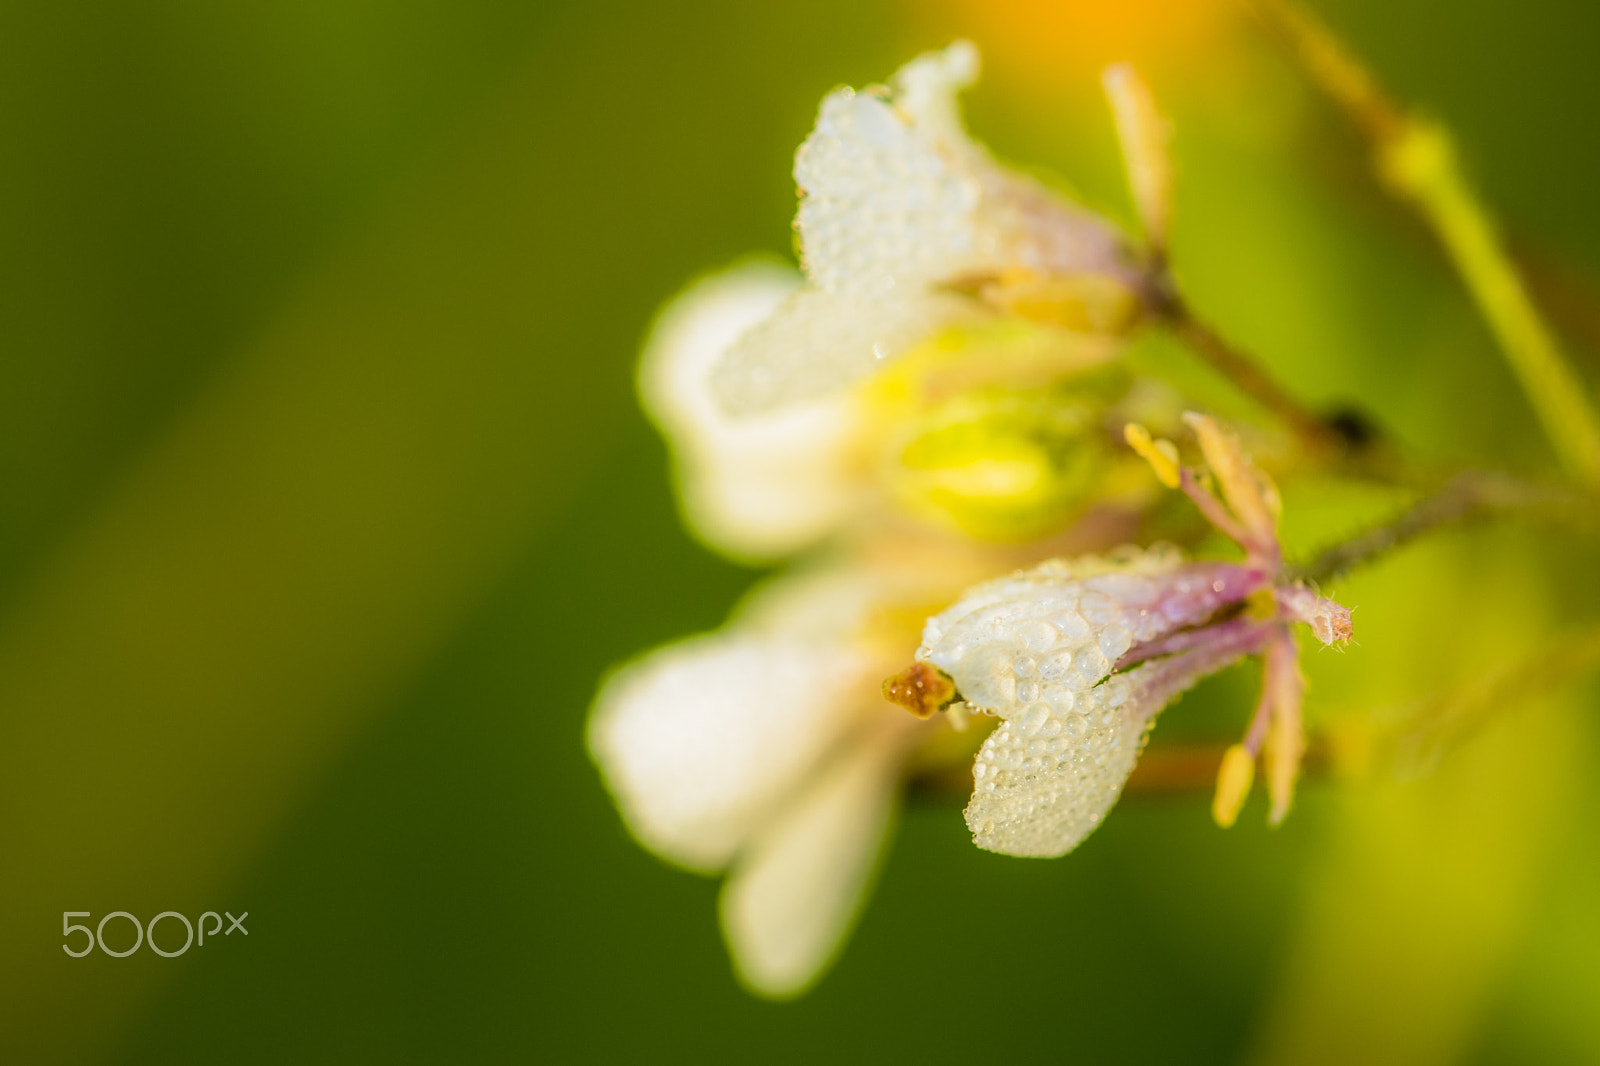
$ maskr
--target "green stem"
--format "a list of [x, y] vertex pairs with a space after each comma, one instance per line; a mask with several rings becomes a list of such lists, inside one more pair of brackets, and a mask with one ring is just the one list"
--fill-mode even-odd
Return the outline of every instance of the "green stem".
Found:
[[1552, 490], [1481, 471], [1469, 471], [1458, 474], [1432, 495], [1423, 498], [1393, 520], [1371, 528], [1322, 552], [1311, 562], [1292, 570], [1291, 577], [1317, 582], [1331, 581], [1429, 532], [1487, 515], [1515, 511], [1534, 511], [1582, 525], [1593, 523], [1593, 501], [1566, 489]]
[[1445, 131], [1439, 125], [1406, 113], [1387, 98], [1370, 75], [1329, 30], [1301, 8], [1283, 0], [1254, 0], [1254, 5], [1272, 28], [1285, 38], [1312, 80], [1343, 108], [1374, 144], [1380, 175], [1393, 192], [1411, 203], [1433, 228], [1488, 323], [1560, 458], [1569, 470], [1591, 488], [1600, 488], [1600, 422], [1581, 382], [1531, 300], [1514, 263], [1501, 242], [1490, 215], [1468, 183]]

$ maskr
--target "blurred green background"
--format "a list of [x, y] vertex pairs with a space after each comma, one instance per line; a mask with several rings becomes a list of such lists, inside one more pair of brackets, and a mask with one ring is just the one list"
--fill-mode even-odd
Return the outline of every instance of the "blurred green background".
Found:
[[[1514, 384], [1425, 232], [1375, 191], [1358, 143], [1222, 0], [587, 4], [423, 0], [205, 3], [0, 4], [0, 1061], [140, 1063], [635, 1061], [1600, 1062], [1600, 811], [1593, 684], [1512, 707], [1420, 772], [1309, 783], [1289, 824], [1269, 833], [1258, 800], [1229, 834], [1211, 826], [1204, 792], [1131, 795], [1084, 848], [1061, 862], [1013, 861], [973, 850], [954, 801], [910, 801], [878, 889], [837, 969], [804, 1001], [767, 1005], [735, 987], [714, 923], [715, 883], [666, 868], [629, 841], [581, 747], [584, 712], [602, 670], [652, 644], [715, 626], [755, 574], [709, 557], [678, 526], [662, 447], [635, 407], [631, 363], [655, 308], [693, 275], [753, 250], [790, 251], [791, 157], [826, 89], [881, 79], [916, 51], [967, 35], [984, 47], [987, 75], [970, 100], [972, 126], [1004, 155], [1069, 178], [1092, 205], [1127, 218], [1110, 125], [1093, 90], [1099, 63], [1130, 56], [1146, 68], [1178, 125], [1178, 268], [1200, 306], [1315, 401], [1356, 400], [1423, 455], [1540, 471], [1550, 460]], [[1341, 0], [1323, 8], [1397, 91], [1450, 120], [1483, 187], [1538, 266], [1592, 386], [1595, 374], [1590, 276], [1600, 276], [1598, 11], [1585, 4]], [[1517, 527], [1448, 535], [1348, 582], [1361, 647], [1310, 658], [1314, 720], [1381, 721], [1595, 618], [1593, 544]], [[174, 958], [62, 954], [59, 913], [249, 911], [248, 929]], [[1290, 544], [1306, 551], [1391, 507], [1383, 494], [1289, 487]], [[1168, 711], [1156, 740], [1229, 739], [1243, 724], [1252, 681], [1230, 674]], [[1155, 339], [1135, 354], [1222, 405], [1225, 392]]]

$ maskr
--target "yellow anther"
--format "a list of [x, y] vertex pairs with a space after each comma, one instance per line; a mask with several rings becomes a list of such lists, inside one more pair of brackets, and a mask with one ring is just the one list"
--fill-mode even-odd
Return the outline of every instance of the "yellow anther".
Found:
[[1216, 772], [1216, 794], [1211, 801], [1211, 816], [1223, 829], [1229, 829], [1238, 819], [1238, 814], [1250, 792], [1250, 784], [1256, 777], [1256, 759], [1243, 744], [1233, 744], [1222, 757], [1222, 764]]
[[1255, 762], [1254, 757], [1243, 745], [1235, 744], [1228, 749], [1221, 762], [1212, 808], [1213, 818], [1220, 827], [1229, 828], [1234, 824], [1252, 786]]
[[1146, 428], [1139, 424], [1130, 422], [1125, 425], [1124, 438], [1133, 451], [1148, 462], [1163, 485], [1169, 488], [1179, 488], [1180, 480], [1177, 449], [1170, 440], [1154, 439]]

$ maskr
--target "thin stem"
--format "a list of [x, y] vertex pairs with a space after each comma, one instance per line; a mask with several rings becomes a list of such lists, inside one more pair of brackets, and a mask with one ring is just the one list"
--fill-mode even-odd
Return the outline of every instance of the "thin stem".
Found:
[[1529, 509], [1566, 509], [1580, 507], [1582, 501], [1565, 492], [1541, 488], [1484, 472], [1469, 471], [1455, 476], [1433, 495], [1424, 498], [1394, 519], [1325, 550], [1311, 562], [1292, 571], [1291, 577], [1321, 583], [1334, 579], [1426, 533], [1491, 513]]
[[1340, 106], [1373, 143], [1379, 175], [1395, 194], [1411, 203], [1432, 227], [1495, 335], [1504, 354], [1565, 466], [1588, 486], [1600, 489], [1600, 422], [1581, 383], [1530, 298], [1515, 263], [1502, 244], [1490, 215], [1467, 181], [1444, 128], [1408, 113], [1387, 97], [1371, 75], [1327, 28], [1302, 8], [1283, 0], [1252, 0], [1270, 27], [1285, 39], [1312, 80]]
[[1162, 286], [1165, 291], [1157, 304], [1157, 315], [1179, 339], [1227, 379], [1284, 423], [1311, 453], [1321, 455], [1340, 449], [1344, 442], [1328, 423], [1304, 405], [1261, 367], [1259, 363], [1194, 315], [1188, 305], [1168, 283]]

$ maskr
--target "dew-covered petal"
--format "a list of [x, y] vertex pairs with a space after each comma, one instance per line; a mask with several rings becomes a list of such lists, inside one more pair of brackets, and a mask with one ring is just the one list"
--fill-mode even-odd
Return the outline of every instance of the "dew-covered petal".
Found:
[[1215, 640], [1164, 660], [1147, 663], [1116, 675], [1068, 700], [1044, 700], [1021, 708], [986, 739], [974, 762], [974, 793], [964, 815], [977, 845], [987, 850], [1024, 857], [1055, 857], [1070, 851], [1098, 826], [1115, 803], [1136, 762], [1148, 730], [1159, 710], [1198, 680], [1259, 647], [1272, 629], [1271, 624], [1246, 621], [1218, 626]]
[[810, 987], [831, 962], [858, 914], [888, 827], [897, 790], [902, 744], [898, 733], [884, 733], [842, 752], [773, 823], [765, 828], [738, 861], [723, 890], [721, 909], [723, 929], [741, 979], [757, 993], [773, 997], [791, 997]]
[[974, 763], [974, 793], [964, 815], [976, 844], [987, 850], [1025, 857], [1055, 857], [1070, 851], [1099, 824], [1115, 802], [1136, 761], [1153, 714], [1148, 700], [1136, 700], [1138, 669], [1078, 695], [1068, 710], [1040, 703], [1035, 712], [1006, 721], [986, 739]]
[[745, 559], [768, 559], [787, 554], [821, 538], [843, 521], [856, 499], [850, 453], [857, 420], [843, 397], [797, 405], [752, 418], [730, 419], [712, 395], [711, 367], [747, 330], [768, 318], [799, 285], [799, 275], [790, 268], [757, 260], [698, 281], [668, 305], [658, 319], [645, 346], [638, 374], [643, 404], [671, 443], [682, 507], [689, 526], [711, 546]]
[[[1172, 551], [1159, 549], [1148, 553], [1126, 553], [1115, 562], [1052, 563], [972, 588], [956, 604], [927, 622], [918, 656], [951, 676], [965, 701], [1011, 719], [1029, 702], [1065, 699], [1095, 687], [1135, 645], [1207, 620], [1223, 605], [1240, 600], [1261, 582], [1259, 571], [1222, 563], [1182, 563]], [[1037, 683], [1023, 688], [1024, 678]]]
[[835, 90], [822, 103], [816, 128], [797, 153], [794, 176], [803, 196], [797, 220], [804, 263], [812, 283], [825, 290], [881, 292], [891, 278], [895, 287], [1024, 269], [1057, 274], [1122, 269], [1121, 238], [1108, 224], [1052, 194], [1031, 179], [1001, 167], [962, 129], [956, 95], [977, 79], [977, 49], [959, 41], [943, 51], [922, 55], [903, 68], [886, 87]]
[[1084, 275], [1131, 277], [1122, 236], [1102, 219], [1070, 204], [1032, 179], [999, 166], [962, 128], [955, 96], [977, 76], [977, 52], [970, 44], [960, 42], [912, 61], [886, 86], [835, 90], [823, 100], [815, 129], [797, 152], [794, 174], [802, 195], [795, 225], [810, 286], [732, 348], [717, 366], [715, 392], [731, 414], [744, 414], [833, 394], [945, 327], [994, 314], [981, 300], [955, 292], [991, 278]]
[[762, 821], [799, 786], [857, 718], [865, 665], [848, 646], [805, 642], [774, 635], [731, 635], [699, 637], [660, 649], [614, 674], [598, 694], [589, 729], [589, 747], [631, 831], [650, 849], [681, 865], [707, 870], [722, 867]]

